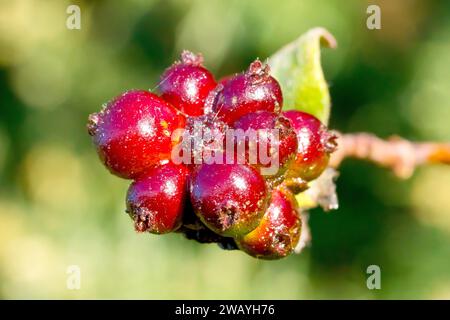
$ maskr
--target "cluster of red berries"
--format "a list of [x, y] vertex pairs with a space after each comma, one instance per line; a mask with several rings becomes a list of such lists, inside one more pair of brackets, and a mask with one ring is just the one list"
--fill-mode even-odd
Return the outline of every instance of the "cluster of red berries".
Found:
[[[281, 89], [278, 83], [269, 73], [269, 66], [255, 60], [246, 71], [216, 82], [213, 76], [202, 64], [202, 57], [185, 50], [180, 60], [166, 70], [161, 78], [158, 95], [145, 90], [130, 90], [113, 99], [98, 113], [90, 114], [88, 122], [88, 132], [92, 137], [100, 158], [111, 173], [126, 179], [133, 179], [126, 196], [127, 212], [133, 219], [136, 231], [160, 234], [176, 231], [200, 242], [215, 242], [225, 249], [238, 248], [255, 257], [267, 259], [277, 259], [291, 254], [299, 241], [301, 230], [301, 215], [293, 194], [306, 190], [308, 182], [318, 177], [327, 166], [330, 153], [336, 148], [335, 138], [319, 120], [312, 115], [298, 111], [281, 111], [283, 102]], [[239, 149], [235, 139], [232, 146], [236, 157], [227, 155], [223, 144], [216, 144], [226, 138], [228, 128], [266, 132], [244, 140], [244, 149]], [[174, 149], [180, 145], [193, 143], [189, 138], [195, 130], [195, 122], [214, 134], [204, 138], [191, 150], [186, 163], [174, 160]], [[268, 163], [258, 159], [251, 161], [250, 148], [258, 150], [267, 144], [271, 159], [276, 158], [279, 165], [267, 175], [260, 174], [262, 169], [268, 169]], [[224, 161], [208, 161], [206, 154], [219, 158]], [[244, 154], [239, 155], [237, 150], [244, 150]], [[241, 155], [244, 161], [236, 161]], [[200, 157], [205, 161], [194, 161]]]

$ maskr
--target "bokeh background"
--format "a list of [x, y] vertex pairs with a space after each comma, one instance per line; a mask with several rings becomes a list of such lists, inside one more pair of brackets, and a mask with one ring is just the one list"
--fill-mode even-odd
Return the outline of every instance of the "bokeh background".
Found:
[[[138, 298], [273, 298], [277, 299], [356, 298], [380, 299], [399, 298], [450, 298], [450, 166], [421, 167], [409, 181], [400, 181], [389, 172], [365, 163], [349, 160], [343, 164], [338, 184], [340, 210], [328, 214], [317, 208], [311, 212], [312, 246], [302, 253], [279, 261], [257, 261], [240, 252], [222, 251], [214, 245], [200, 245], [177, 235], [137, 235], [124, 211], [124, 197], [129, 182], [110, 175], [99, 162], [85, 128], [87, 114], [98, 110], [105, 101], [127, 89], [135, 88], [150, 89], [156, 86], [160, 74], [184, 48], [204, 53], [207, 65], [218, 77], [243, 70], [256, 56], [263, 59], [311, 27], [324, 26], [338, 38], [338, 50], [323, 50], [323, 62], [333, 101], [331, 126], [342, 131], [371, 131], [383, 137], [398, 134], [411, 139], [444, 141], [450, 138], [450, 2], [417, 0], [393, 1], [257, 0], [244, 1], [130, 0], [86, 1], [0, 0], [0, 298]], [[380, 265], [382, 274], [382, 290], [368, 290], [366, 286], [366, 267], [372, 264]], [[367, 4], [378, 4], [382, 11], [382, 30], [366, 29]], [[66, 8], [70, 3], [81, 6], [81, 30], [68, 30]], [[76, 264], [81, 268], [81, 290], [67, 290], [67, 267]]]

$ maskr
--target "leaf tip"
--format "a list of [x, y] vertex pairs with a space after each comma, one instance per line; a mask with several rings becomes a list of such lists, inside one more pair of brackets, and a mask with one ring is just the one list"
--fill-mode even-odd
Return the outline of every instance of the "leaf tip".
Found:
[[329, 48], [334, 49], [337, 47], [337, 41], [333, 35], [326, 29], [322, 27], [316, 27], [308, 31], [308, 34], [314, 37], [318, 37], [320, 40], [321, 45], [322, 45]]

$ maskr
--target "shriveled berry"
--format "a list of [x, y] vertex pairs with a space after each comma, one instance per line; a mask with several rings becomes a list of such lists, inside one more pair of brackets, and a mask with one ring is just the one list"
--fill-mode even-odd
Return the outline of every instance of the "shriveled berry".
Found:
[[258, 111], [243, 116], [234, 123], [234, 129], [239, 129], [243, 131], [245, 139], [238, 139], [239, 135], [235, 134], [236, 138], [236, 152], [241, 152], [244, 146], [246, 162], [259, 169], [262, 167], [266, 169], [260, 172], [267, 178], [277, 176], [284, 172], [287, 166], [294, 159], [297, 148], [297, 137], [289, 122], [289, 120], [272, 112], [264, 111]]
[[222, 82], [223, 88], [218, 94], [214, 104], [212, 108], [212, 112], [225, 122], [231, 125], [239, 118], [246, 114], [257, 111], [261, 111], [280, 112], [282, 105], [282, 94], [281, 89], [278, 83], [269, 73], [269, 65], [263, 65], [261, 61], [255, 60], [246, 72], [236, 75]]
[[242, 250], [253, 257], [270, 260], [283, 258], [292, 253], [299, 241], [301, 232], [301, 220], [297, 203], [292, 194], [288, 191], [281, 188], [277, 188], [273, 190], [269, 206], [263, 218], [257, 228], [246, 235], [236, 240], [237, 245]]
[[148, 232], [158, 234], [164, 234], [175, 230], [181, 225], [183, 213], [187, 197], [187, 191], [188, 169], [182, 165], [176, 165], [170, 162], [163, 165], [151, 168], [142, 176], [131, 184], [128, 191], [126, 200], [127, 206], [127, 211], [134, 221], [135, 229], [139, 232]]
[[202, 115], [204, 112], [204, 104], [209, 92], [216, 87], [216, 83], [212, 74], [202, 65], [203, 59], [201, 55], [196, 55], [188, 51], [183, 51], [181, 55], [181, 61], [177, 62], [167, 69], [162, 75], [159, 89], [163, 98], [167, 101], [186, 114], [192, 116]]
[[306, 181], [311, 181], [318, 177], [327, 167], [330, 155], [337, 148], [336, 135], [328, 131], [326, 127], [317, 118], [310, 114], [304, 112], [293, 110], [283, 112], [283, 115], [289, 120], [297, 135], [298, 143], [298, 148], [295, 160], [290, 166], [287, 173], [287, 178], [300, 178]]
[[220, 235], [233, 237], [245, 234], [254, 229], [258, 224], [266, 208], [268, 198], [268, 194], [265, 182], [261, 175], [254, 169], [250, 166], [239, 164], [214, 164], [203, 164], [196, 169], [191, 177], [190, 188], [191, 201], [195, 212], [204, 224], [209, 228]]
[[178, 142], [172, 138], [172, 133], [178, 128], [184, 127], [186, 119], [172, 106], [154, 94], [143, 90], [132, 90], [126, 92], [109, 102], [101, 112], [89, 115], [88, 132], [92, 137], [101, 160], [112, 173], [123, 178], [136, 178], [150, 166], [158, 164], [161, 160], [170, 160], [172, 145]]

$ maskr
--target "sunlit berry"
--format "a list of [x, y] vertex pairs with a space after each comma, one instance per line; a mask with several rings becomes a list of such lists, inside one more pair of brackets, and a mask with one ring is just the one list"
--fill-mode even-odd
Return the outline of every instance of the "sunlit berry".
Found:
[[217, 114], [217, 117], [231, 125], [242, 116], [249, 113], [257, 111], [268, 111], [277, 113], [281, 110], [282, 104], [282, 94], [280, 86], [276, 80], [269, 74], [269, 66], [263, 64], [260, 60], [255, 60], [246, 72], [236, 75], [222, 82], [223, 88], [218, 94], [212, 107], [212, 113]]
[[245, 139], [239, 138], [237, 131], [235, 135], [236, 149], [236, 155], [238, 158], [244, 149], [246, 162], [258, 169], [264, 168], [264, 170], [259, 171], [267, 178], [278, 176], [283, 173], [290, 162], [294, 159], [297, 149], [297, 137], [289, 122], [289, 120], [272, 112], [262, 111], [247, 114], [238, 119], [233, 125], [234, 129], [240, 130]]
[[297, 203], [292, 194], [288, 191], [281, 188], [273, 189], [269, 206], [263, 218], [257, 228], [246, 235], [236, 240], [238, 247], [245, 252], [250, 255], [257, 258], [273, 260], [282, 258], [287, 256], [293, 252], [300, 239], [301, 227], [301, 220]]
[[172, 106], [154, 94], [143, 90], [132, 90], [126, 92], [109, 102], [101, 112], [89, 115], [88, 132], [92, 137], [100, 158], [111, 173], [124, 178], [136, 178], [149, 167], [170, 159], [172, 146], [176, 141], [171, 134], [178, 128], [184, 127], [186, 119]]
[[169, 163], [149, 169], [145, 174], [131, 184], [128, 191], [126, 201], [127, 207], [127, 211], [134, 221], [135, 229], [139, 232], [148, 232], [158, 234], [164, 234], [175, 230], [181, 225], [183, 213], [187, 198], [187, 191], [188, 169], [182, 165], [177, 165]]
[[310, 114], [303, 112], [294, 110], [290, 110], [282, 113], [289, 120], [297, 135], [298, 143], [298, 148], [296, 157], [294, 161], [290, 166], [287, 173], [287, 177], [300, 178], [306, 181], [311, 181], [318, 177], [327, 167], [330, 155], [337, 147], [336, 137], [333, 133], [328, 131], [326, 127], [317, 118]]
[[207, 227], [220, 235], [233, 237], [245, 234], [252, 230], [258, 225], [267, 205], [268, 193], [265, 182], [261, 175], [254, 169], [250, 166], [238, 164], [204, 164], [198, 167], [192, 174], [190, 184], [190, 193], [192, 205], [196, 214]]
[[212, 74], [202, 65], [203, 59], [201, 55], [196, 55], [188, 51], [183, 51], [181, 57], [181, 61], [175, 63], [171, 66], [162, 74], [159, 88], [162, 97], [187, 115], [194, 116], [202, 115], [204, 112], [204, 106], [205, 100], [210, 92], [216, 87], [216, 83]]

